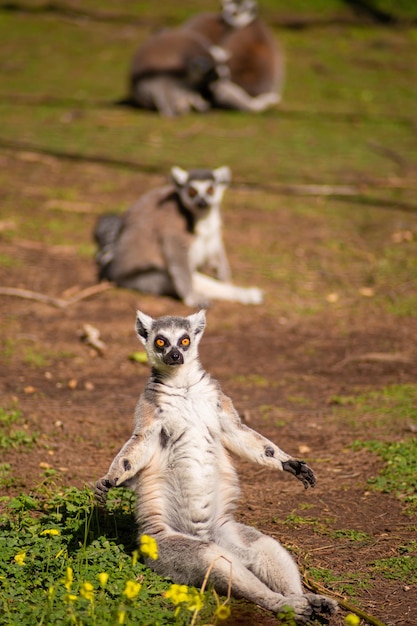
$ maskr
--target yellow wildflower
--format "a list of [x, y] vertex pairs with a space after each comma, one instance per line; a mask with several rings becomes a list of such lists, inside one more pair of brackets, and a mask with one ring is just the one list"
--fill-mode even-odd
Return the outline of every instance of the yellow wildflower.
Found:
[[177, 605], [184, 602], [187, 602], [188, 598], [188, 586], [186, 585], [172, 584], [169, 590], [164, 594], [166, 598], [170, 599], [174, 605]]
[[139, 583], [134, 581], [128, 580], [126, 583], [125, 589], [123, 593], [127, 598], [131, 600], [135, 598], [139, 593], [141, 589], [142, 585]]
[[201, 594], [195, 589], [190, 589], [188, 593], [187, 602], [187, 606], [188, 610], [192, 611], [196, 611], [199, 612], [202, 608], [204, 604]]
[[74, 594], [66, 594], [64, 597], [65, 601], [69, 603], [71, 602], [75, 602], [77, 600], [78, 596]]
[[100, 585], [103, 590], [107, 583], [109, 578], [109, 574], [105, 572], [104, 572], [97, 574], [97, 577]]
[[132, 554], [132, 566], [135, 566], [137, 564], [139, 556], [139, 552], [138, 550], [134, 550]]
[[57, 529], [45, 529], [39, 534], [44, 535], [56, 536], [60, 535], [60, 531]]
[[87, 581], [82, 584], [80, 591], [80, 595], [87, 600], [91, 602], [93, 601], [94, 597], [94, 588], [92, 584]]
[[123, 625], [125, 620], [126, 614], [127, 613], [123, 610], [119, 610], [118, 615], [118, 623], [119, 625]]
[[71, 588], [73, 581], [73, 571], [71, 567], [67, 567], [65, 577], [62, 582], [63, 582], [66, 589], [69, 592]]
[[158, 559], [158, 548], [156, 540], [152, 537], [145, 534], [140, 537], [140, 550], [145, 556], [149, 556], [151, 559], [156, 560]]
[[55, 593], [55, 588], [53, 585], [48, 588], [48, 598], [50, 601], [53, 597]]
[[345, 618], [344, 620], [345, 626], [357, 626], [360, 624], [360, 620], [359, 616], [351, 613], [349, 613]]
[[18, 552], [14, 557], [15, 562], [20, 565], [24, 565], [25, 564], [26, 552]]
[[215, 613], [215, 617], [219, 620], [225, 620], [230, 616], [231, 612], [231, 610], [229, 606], [223, 605], [219, 605], [216, 610]]

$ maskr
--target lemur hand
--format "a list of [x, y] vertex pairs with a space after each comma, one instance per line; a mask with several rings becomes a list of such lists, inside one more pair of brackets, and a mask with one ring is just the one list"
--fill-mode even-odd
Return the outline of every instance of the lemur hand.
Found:
[[117, 484], [114, 480], [110, 479], [108, 475], [107, 475], [97, 480], [95, 488], [95, 495], [96, 499], [99, 503], [104, 504], [107, 498], [108, 493], [109, 489]]
[[284, 471], [288, 471], [301, 481], [306, 489], [310, 486], [314, 487], [316, 483], [315, 475], [313, 471], [304, 461], [300, 461], [295, 459], [291, 459], [282, 463], [283, 469]]

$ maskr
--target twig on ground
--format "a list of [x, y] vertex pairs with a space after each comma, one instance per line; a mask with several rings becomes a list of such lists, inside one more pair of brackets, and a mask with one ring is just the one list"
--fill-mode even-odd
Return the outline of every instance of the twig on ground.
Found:
[[360, 355], [355, 355], [349, 356], [335, 364], [332, 368], [335, 371], [340, 370], [348, 364], [352, 362], [375, 362], [398, 363], [408, 364], [412, 363], [414, 359], [409, 355], [402, 353], [380, 353], [376, 352], [374, 353], [367, 353]]
[[112, 288], [114, 286], [109, 282], [103, 282], [86, 288], [85, 288], [69, 299], [58, 298], [41, 293], [25, 289], [9, 287], [0, 287], [0, 295], [23, 298], [43, 303], [57, 308], [64, 309], [82, 300]]

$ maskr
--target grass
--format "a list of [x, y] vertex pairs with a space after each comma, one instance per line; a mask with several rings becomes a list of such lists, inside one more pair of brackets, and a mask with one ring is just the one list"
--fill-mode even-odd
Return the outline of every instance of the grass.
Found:
[[396, 442], [385, 442], [375, 441], [355, 442], [353, 447], [358, 448], [363, 447], [378, 455], [386, 464], [378, 476], [373, 477], [369, 479], [369, 483], [374, 489], [387, 493], [393, 493], [405, 503], [406, 510], [410, 513], [417, 514], [417, 441], [413, 436], [402, 441]]
[[217, 623], [230, 612], [211, 592], [203, 593], [186, 587], [178, 590], [176, 586], [154, 574], [141, 563], [138, 552], [132, 544], [133, 494], [126, 490], [118, 490], [116, 495], [110, 496], [105, 516], [96, 509], [92, 492], [88, 489], [69, 488], [61, 490], [46, 482], [38, 493], [3, 500], [3, 513], [0, 517], [0, 548], [2, 555], [0, 566], [0, 623], [9, 626], [25, 624], [128, 624], [149, 625], [188, 624]]
[[[26, 430], [24, 424], [20, 429], [18, 427], [22, 421], [21, 418], [21, 412], [17, 409], [5, 409], [0, 406], [0, 449], [18, 448], [22, 446], [30, 446], [37, 442], [37, 433], [30, 433]], [[8, 474], [10, 468], [5, 464], [1, 465], [3, 477], [3, 481], [6, 477], [4, 473]]]

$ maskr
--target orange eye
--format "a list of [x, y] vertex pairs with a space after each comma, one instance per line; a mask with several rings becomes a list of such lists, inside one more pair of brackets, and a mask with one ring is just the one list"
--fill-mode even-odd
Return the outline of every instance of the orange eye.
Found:
[[155, 340], [155, 344], [156, 346], [161, 348], [165, 346], [165, 342], [162, 338], [158, 338]]
[[212, 196], [214, 193], [214, 188], [215, 187], [212, 186], [208, 187], [206, 191], [208, 195]]
[[188, 188], [188, 193], [189, 197], [194, 198], [197, 194], [197, 192], [195, 188], [191, 187]]
[[181, 345], [184, 346], [189, 346], [190, 342], [190, 339], [188, 337], [184, 337], [181, 341]]

